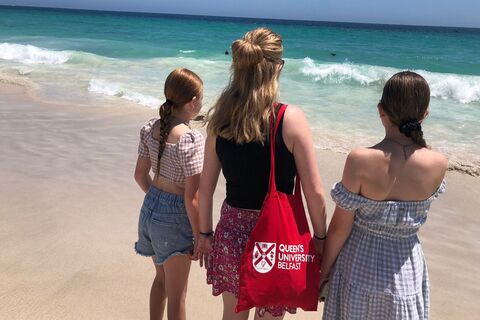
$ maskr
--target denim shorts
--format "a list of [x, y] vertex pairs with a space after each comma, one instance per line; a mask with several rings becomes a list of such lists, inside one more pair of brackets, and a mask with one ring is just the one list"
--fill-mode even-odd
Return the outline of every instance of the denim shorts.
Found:
[[151, 186], [144, 199], [139, 219], [138, 234], [139, 239], [135, 244], [135, 251], [142, 256], [155, 256], [155, 264], [163, 264], [170, 257], [175, 255], [188, 254], [193, 248], [193, 238], [192, 231], [185, 207], [183, 196], [173, 194], [165, 192], [153, 186]]

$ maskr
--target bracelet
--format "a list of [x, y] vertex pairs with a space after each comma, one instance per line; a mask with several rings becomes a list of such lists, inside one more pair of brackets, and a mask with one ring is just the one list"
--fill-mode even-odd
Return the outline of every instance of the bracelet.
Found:
[[210, 231], [208, 232], [199, 232], [199, 234], [207, 238], [213, 235], [214, 233], [214, 231]]
[[327, 235], [323, 236], [325, 237], [321, 237], [317, 236], [314, 232], [313, 236], [315, 239], [323, 241], [324, 240], [327, 238]]

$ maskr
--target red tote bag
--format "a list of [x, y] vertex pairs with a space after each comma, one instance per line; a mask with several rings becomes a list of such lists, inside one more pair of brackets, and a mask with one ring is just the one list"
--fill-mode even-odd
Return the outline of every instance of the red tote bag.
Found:
[[293, 196], [277, 191], [275, 179], [275, 137], [280, 120], [285, 112], [286, 106], [281, 104], [275, 125], [271, 125], [270, 140], [271, 166], [268, 192], [262, 206], [260, 216], [250, 236], [241, 259], [240, 273], [239, 296], [236, 312], [258, 307], [280, 306], [285, 307], [299, 307], [306, 311], [316, 311], [318, 302], [318, 290], [320, 263], [319, 258], [316, 252], [306, 217], [302, 200], [300, 180], [297, 174]]

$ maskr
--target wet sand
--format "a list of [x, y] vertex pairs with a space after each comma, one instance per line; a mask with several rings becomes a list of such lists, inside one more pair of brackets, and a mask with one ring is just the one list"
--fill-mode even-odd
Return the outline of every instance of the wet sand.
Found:
[[[131, 104], [124, 104], [113, 107], [88, 107], [48, 104], [37, 101], [29, 96], [22, 87], [0, 84], [0, 239], [2, 246], [0, 253], [0, 316], [5, 319], [147, 319], [149, 290], [154, 274], [153, 262], [134, 254], [133, 244], [136, 240], [138, 216], [143, 194], [133, 179], [140, 126], [157, 112]], [[476, 272], [480, 264], [480, 219], [477, 211], [480, 206], [480, 179], [452, 171], [447, 174], [447, 192], [432, 206], [429, 218], [420, 235], [429, 266], [431, 287], [431, 319], [476, 319], [480, 311], [480, 278]], [[195, 262], [192, 266], [187, 303], [187, 314], [190, 319], [220, 319], [222, 310], [221, 297], [211, 297], [211, 288], [205, 284], [205, 273]], [[328, 151], [318, 150], [318, 162], [325, 188], [329, 189], [341, 176], [345, 155]], [[214, 218], [218, 219], [219, 208], [225, 193], [225, 180], [220, 179], [214, 202]], [[286, 315], [286, 319], [321, 319], [321, 304], [317, 313], [299, 312], [296, 316]], [[333, 210], [333, 203], [328, 199], [329, 219]]]

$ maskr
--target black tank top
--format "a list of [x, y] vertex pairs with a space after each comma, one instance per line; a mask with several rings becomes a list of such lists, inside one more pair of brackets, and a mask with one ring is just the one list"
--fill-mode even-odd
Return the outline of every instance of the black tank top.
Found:
[[[233, 207], [260, 210], [268, 189], [270, 166], [270, 142], [268, 141], [263, 145], [258, 142], [253, 142], [241, 144], [237, 144], [232, 140], [227, 140], [217, 136], [216, 143], [216, 152], [222, 167], [223, 174], [226, 180], [226, 202]], [[283, 117], [281, 118], [276, 136], [276, 166], [275, 170], [277, 189], [283, 193], [292, 194], [294, 186], [294, 180], [296, 173], [296, 168], [293, 155], [287, 148], [283, 139]]]

